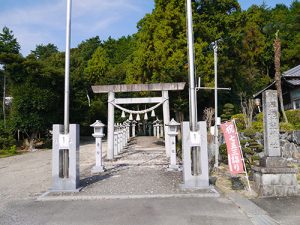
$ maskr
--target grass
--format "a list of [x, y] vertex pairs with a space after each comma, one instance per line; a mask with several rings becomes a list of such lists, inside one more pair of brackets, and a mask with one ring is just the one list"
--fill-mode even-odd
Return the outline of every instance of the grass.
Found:
[[18, 154], [16, 148], [16, 146], [14, 145], [12, 146], [8, 149], [6, 149], [0, 150], [0, 158], [3, 158], [13, 156]]

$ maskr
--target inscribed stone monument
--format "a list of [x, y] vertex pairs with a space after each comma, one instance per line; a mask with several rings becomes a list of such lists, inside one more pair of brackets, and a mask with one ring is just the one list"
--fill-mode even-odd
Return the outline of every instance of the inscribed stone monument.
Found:
[[281, 157], [281, 152], [279, 138], [279, 126], [278, 107], [278, 103], [277, 92], [274, 90], [268, 90], [263, 93], [264, 132], [264, 151], [265, 155], [260, 161], [260, 166], [253, 166], [253, 176], [255, 184], [255, 188], [260, 196], [292, 196], [297, 194], [297, 179], [296, 177], [297, 169], [293, 168], [287, 166], [287, 161]]

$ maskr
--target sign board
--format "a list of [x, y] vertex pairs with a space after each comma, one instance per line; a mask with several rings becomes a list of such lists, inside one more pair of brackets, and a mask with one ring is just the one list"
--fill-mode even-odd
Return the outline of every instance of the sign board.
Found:
[[201, 140], [200, 133], [198, 132], [192, 132], [191, 130], [190, 135], [190, 145], [193, 146], [200, 146], [201, 142]]
[[59, 148], [62, 149], [69, 149], [69, 134], [65, 135], [66, 134], [60, 134], [59, 137]]
[[221, 129], [223, 132], [226, 144], [228, 156], [228, 163], [230, 172], [233, 176], [234, 175], [246, 172], [244, 170], [241, 152], [241, 149], [240, 145], [237, 131], [235, 125], [232, 121], [230, 121], [223, 124], [221, 124]]

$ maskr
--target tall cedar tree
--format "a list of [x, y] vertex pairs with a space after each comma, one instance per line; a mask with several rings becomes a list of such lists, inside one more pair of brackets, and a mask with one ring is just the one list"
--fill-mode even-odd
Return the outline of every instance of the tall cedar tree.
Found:
[[279, 97], [280, 107], [285, 123], [288, 123], [288, 120], [284, 110], [283, 99], [281, 81], [281, 76], [280, 67], [281, 67], [280, 63], [281, 53], [281, 42], [278, 36], [279, 31], [277, 31], [276, 36], [274, 43], [274, 51], [275, 55], [274, 59], [275, 69], [275, 79], [276, 83], [275, 83], [277, 91], [278, 97]]

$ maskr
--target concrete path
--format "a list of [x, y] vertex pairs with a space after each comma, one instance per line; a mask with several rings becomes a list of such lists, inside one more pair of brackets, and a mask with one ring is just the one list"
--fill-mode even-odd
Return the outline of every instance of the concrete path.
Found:
[[[204, 190], [186, 191], [179, 188], [181, 182], [181, 172], [167, 172], [168, 159], [165, 157], [164, 146], [154, 138], [139, 137], [114, 161], [105, 161], [104, 163], [107, 168], [107, 173], [91, 176], [90, 171], [94, 163], [94, 144], [81, 144], [80, 155], [81, 182], [83, 189], [80, 193], [72, 194], [50, 194], [46, 192], [51, 184], [51, 151], [47, 150], [17, 156], [0, 160], [0, 224], [26, 224], [30, 225], [41, 224], [56, 224], [60, 225], [69, 224], [131, 225], [152, 224], [162, 225], [167, 224], [204, 224], [223, 224], [246, 225], [255, 224], [244, 209], [232, 199], [217, 195], [213, 190]], [[104, 151], [106, 146], [104, 142]]]

